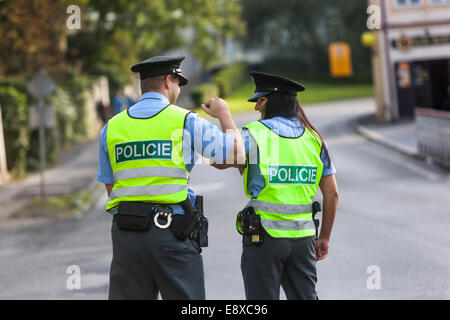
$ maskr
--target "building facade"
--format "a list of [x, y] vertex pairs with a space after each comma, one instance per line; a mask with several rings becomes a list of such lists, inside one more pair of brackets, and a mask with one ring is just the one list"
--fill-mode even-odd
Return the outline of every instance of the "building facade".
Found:
[[415, 107], [450, 111], [449, 105], [450, 77], [450, 0], [370, 0], [368, 4], [379, 6], [382, 29], [374, 30], [374, 40], [372, 62], [377, 103], [377, 121], [390, 121], [413, 116]]

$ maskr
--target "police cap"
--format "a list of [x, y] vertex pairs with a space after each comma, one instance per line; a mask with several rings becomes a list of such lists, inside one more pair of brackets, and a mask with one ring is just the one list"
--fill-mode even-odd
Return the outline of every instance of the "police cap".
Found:
[[178, 76], [180, 80], [179, 86], [183, 86], [188, 83], [188, 79], [183, 75], [180, 66], [181, 62], [186, 57], [182, 56], [178, 56], [174, 57], [168, 56], [155, 56], [132, 66], [130, 71], [135, 72], [140, 74], [140, 79], [143, 80], [147, 78], [154, 77], [162, 75], [170, 74], [174, 74]]
[[261, 72], [251, 71], [250, 76], [252, 77], [256, 87], [255, 94], [247, 101], [252, 102], [256, 102], [258, 98], [265, 96], [273, 92], [278, 92], [283, 94], [296, 96], [298, 92], [306, 90], [304, 86], [296, 82], [286, 78], [279, 76], [271, 74]]

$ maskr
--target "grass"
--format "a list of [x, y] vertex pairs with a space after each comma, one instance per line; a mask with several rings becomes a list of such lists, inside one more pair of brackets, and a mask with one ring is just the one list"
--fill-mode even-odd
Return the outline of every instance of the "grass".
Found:
[[[306, 87], [305, 91], [298, 94], [298, 98], [302, 106], [314, 103], [331, 101], [364, 97], [373, 96], [374, 92], [372, 84], [367, 82], [362, 82], [330, 80], [297, 80]], [[253, 111], [255, 103], [246, 102], [254, 92], [255, 87], [250, 78], [249, 81], [245, 83], [229, 97], [225, 98], [229, 106], [232, 113], [236, 113]], [[198, 114], [204, 116], [206, 115], [200, 108]]]
[[76, 209], [79, 205], [77, 200], [80, 196], [80, 192], [74, 194], [55, 196], [47, 196], [45, 200], [43, 200], [39, 197], [35, 197], [32, 202], [32, 204], [40, 209], [40, 211], [50, 214], [69, 213]]
[[11, 215], [16, 218], [31, 217], [58, 217], [71, 216], [91, 199], [93, 193], [90, 191], [82, 190], [74, 193], [55, 196], [47, 196], [45, 200], [43, 200], [39, 197], [34, 197], [30, 203], [25, 208]]

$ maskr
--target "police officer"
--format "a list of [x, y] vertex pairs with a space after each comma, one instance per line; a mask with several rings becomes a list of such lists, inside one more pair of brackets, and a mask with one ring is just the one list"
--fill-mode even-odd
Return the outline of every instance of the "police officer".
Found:
[[[242, 133], [246, 149], [247, 163], [244, 169], [244, 190], [250, 201], [237, 217], [237, 229], [243, 236], [243, 249], [241, 261], [241, 267], [247, 299], [279, 299], [280, 287], [282, 285], [288, 299], [317, 299], [315, 287], [317, 278], [316, 273], [316, 261], [326, 257], [337, 205], [338, 193], [335, 178], [335, 169], [328, 154], [327, 148], [320, 134], [307, 118], [297, 99], [297, 92], [305, 90], [301, 84], [279, 76], [260, 72], [250, 72], [256, 86], [255, 94], [248, 100], [256, 103], [255, 109], [261, 113], [261, 119], [245, 126]], [[316, 240], [316, 222], [312, 215], [319, 210], [319, 202], [312, 203], [319, 186], [323, 195], [323, 214], [320, 234]], [[224, 168], [228, 165], [214, 165], [219, 168]]]
[[180, 92], [180, 87], [187, 84], [188, 80], [182, 73], [180, 65], [184, 57], [168, 57], [156, 56], [134, 65], [131, 70], [140, 74], [142, 96], [136, 104], [116, 115], [101, 130], [99, 142], [99, 162], [97, 180], [105, 184], [108, 194], [107, 211], [113, 215], [112, 233], [113, 255], [110, 272], [109, 299], [157, 299], [158, 291], [163, 299], [205, 299], [203, 263], [198, 242], [192, 239], [193, 229], [199, 227], [195, 207], [196, 195], [189, 185], [189, 175], [199, 154], [219, 163], [243, 161], [238, 158], [244, 158], [243, 147], [239, 132], [231, 117], [227, 104], [219, 98], [210, 99], [202, 108], [212, 116], [218, 118], [226, 134], [196, 114], [174, 105]]

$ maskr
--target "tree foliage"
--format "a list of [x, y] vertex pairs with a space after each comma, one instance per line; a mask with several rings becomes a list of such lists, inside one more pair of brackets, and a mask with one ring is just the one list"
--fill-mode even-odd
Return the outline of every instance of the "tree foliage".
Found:
[[[74, 1], [64, 0], [0, 0], [0, 74], [7, 75], [32, 72], [41, 67], [49, 69], [68, 64], [75, 66], [82, 72], [94, 73], [119, 74], [129, 70], [130, 64], [153, 55], [162, 54], [168, 50], [188, 45], [195, 56], [205, 65], [210, 65], [220, 59], [220, 49], [226, 37], [243, 36], [245, 27], [241, 19], [241, 6], [238, 0], [193, 0], [189, 1], [179, 0], [83, 0]], [[81, 31], [67, 30], [66, 19], [70, 16], [66, 12], [67, 7], [74, 4], [81, 8]]]
[[88, 0], [83, 10], [83, 21], [82, 30], [69, 38], [70, 57], [74, 60], [81, 61], [86, 69], [93, 72], [107, 72], [113, 68], [122, 71], [128, 70], [131, 64], [154, 55], [162, 54], [168, 50], [186, 45], [190, 46], [191, 51], [204, 65], [208, 65], [216, 61], [219, 57], [220, 49], [225, 37], [230, 37], [243, 35], [244, 25], [240, 18], [241, 10], [238, 0], [194, 0], [190, 1], [178, 0], [136, 0], [132, 1], [124, 0], [111, 1], [107, 0]]
[[6, 151], [8, 170], [14, 169], [16, 175], [23, 175], [25, 172], [27, 158], [26, 157], [29, 146], [29, 142], [30, 130], [28, 126], [28, 117], [27, 96], [11, 86], [2, 86], [0, 89], [0, 100]]
[[61, 64], [64, 60], [64, 48], [65, 20], [65, 7], [62, 1], [54, 0], [5, 0], [0, 2], [0, 73], [7, 74], [29, 73], [43, 67], [50, 69]]

